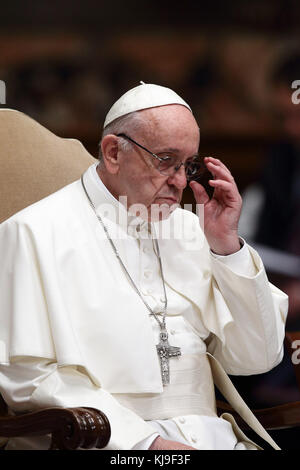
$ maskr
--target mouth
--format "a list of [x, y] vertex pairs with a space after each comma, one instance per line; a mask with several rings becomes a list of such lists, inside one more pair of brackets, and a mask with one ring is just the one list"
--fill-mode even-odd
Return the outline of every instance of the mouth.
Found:
[[162, 200], [166, 201], [171, 204], [178, 204], [179, 202], [177, 198], [174, 197], [160, 196], [155, 199], [157, 200]]

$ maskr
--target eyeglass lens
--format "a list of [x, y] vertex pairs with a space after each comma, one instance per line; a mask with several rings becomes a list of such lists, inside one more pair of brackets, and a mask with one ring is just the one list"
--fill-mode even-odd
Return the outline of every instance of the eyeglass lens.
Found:
[[[202, 158], [197, 158], [192, 161], [188, 162], [184, 165], [185, 169], [186, 176], [189, 181], [201, 178], [204, 173], [206, 169], [204, 162]], [[158, 170], [163, 174], [170, 176], [176, 173], [175, 172], [179, 170], [178, 165], [174, 164], [174, 159], [169, 159], [171, 160], [163, 161], [159, 162]]]

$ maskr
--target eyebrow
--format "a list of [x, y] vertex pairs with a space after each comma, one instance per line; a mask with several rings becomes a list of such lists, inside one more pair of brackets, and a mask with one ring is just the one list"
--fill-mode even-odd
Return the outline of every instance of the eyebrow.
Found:
[[[168, 148], [163, 150], [155, 152], [153, 152], [157, 154], [168, 153], [180, 154], [182, 152], [178, 149], [174, 148]], [[199, 157], [199, 153], [196, 153], [191, 156], [187, 158]]]
[[178, 153], [176, 154], [180, 153], [180, 150], [175, 148], [168, 148], [166, 149], [165, 149], [161, 151], [157, 152], [158, 153], [169, 153], [167, 152], [174, 153]]
[[[175, 148], [166, 148], [168, 149], [157, 152], [153, 152], [157, 155], [172, 153], [177, 155], [178, 157], [180, 153], [180, 150]], [[196, 153], [186, 158], [186, 161], [190, 159], [197, 158], [201, 157], [200, 156], [199, 153]]]

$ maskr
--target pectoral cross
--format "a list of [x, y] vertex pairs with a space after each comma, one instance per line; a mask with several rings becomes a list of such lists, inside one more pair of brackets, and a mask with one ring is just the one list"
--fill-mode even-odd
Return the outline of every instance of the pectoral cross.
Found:
[[160, 362], [163, 386], [169, 384], [170, 379], [169, 374], [169, 358], [172, 357], [181, 355], [180, 347], [175, 347], [170, 345], [168, 341], [168, 335], [166, 330], [161, 330], [160, 335], [160, 343], [156, 346]]

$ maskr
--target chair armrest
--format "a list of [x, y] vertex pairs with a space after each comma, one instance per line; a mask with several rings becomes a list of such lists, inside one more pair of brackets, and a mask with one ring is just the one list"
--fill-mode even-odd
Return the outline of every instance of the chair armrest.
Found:
[[8, 438], [26, 436], [36, 436], [48, 434], [52, 434], [52, 438], [51, 449], [60, 449], [75, 450], [81, 448], [87, 449], [92, 448], [103, 448], [108, 444], [111, 434], [109, 422], [105, 414], [98, 410], [93, 408], [48, 408], [38, 411], [21, 415], [0, 417], [0, 436]]
[[[253, 413], [265, 429], [270, 430], [289, 428], [300, 426], [300, 401], [298, 401], [263, 409], [252, 410]], [[233, 410], [231, 406], [226, 403], [221, 401], [217, 401], [218, 416], [223, 413], [231, 413], [242, 430], [249, 430], [249, 427], [237, 413]]]

